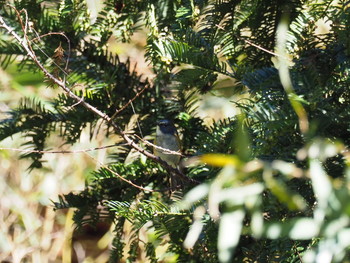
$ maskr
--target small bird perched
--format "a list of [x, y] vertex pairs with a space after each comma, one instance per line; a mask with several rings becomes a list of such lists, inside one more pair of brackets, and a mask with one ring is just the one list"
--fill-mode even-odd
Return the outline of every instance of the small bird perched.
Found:
[[[157, 122], [156, 136], [154, 144], [157, 146], [173, 151], [180, 153], [180, 141], [175, 125], [169, 120], [165, 119]], [[177, 167], [180, 161], [181, 156], [169, 153], [156, 148], [154, 148], [154, 154], [159, 157], [170, 165], [175, 168]]]
[[[156, 136], [155, 139], [154, 144], [159, 147], [180, 153], [180, 140], [176, 128], [173, 123], [169, 120], [164, 119], [157, 122]], [[154, 147], [154, 154], [174, 168], [177, 168], [179, 164], [181, 156], [179, 155], [173, 154]], [[170, 174], [169, 181], [170, 179], [170, 186], [173, 191], [179, 187], [179, 181], [176, 175]]]

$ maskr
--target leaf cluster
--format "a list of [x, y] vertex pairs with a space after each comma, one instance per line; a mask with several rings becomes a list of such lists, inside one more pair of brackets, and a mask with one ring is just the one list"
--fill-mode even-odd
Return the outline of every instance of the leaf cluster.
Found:
[[[100, 221], [114, 222], [115, 228], [110, 261], [122, 260], [126, 247], [129, 262], [134, 262], [139, 257], [141, 247], [149, 261], [188, 262], [301, 262], [304, 257], [313, 263], [325, 250], [335, 263], [348, 259], [349, 231], [349, 196], [347, 187], [349, 170], [347, 149], [350, 145], [349, 40], [349, 5], [341, 0], [337, 5], [332, 1], [260, 1], [231, 0], [209, 1], [132, 1], [108, 0], [94, 20], [87, 11], [86, 1], [13, 1], [17, 10], [25, 9], [20, 15], [25, 20], [27, 14], [34, 28], [23, 33], [14, 8], [5, 5], [0, 9], [0, 13], [20, 36], [30, 38], [38, 58], [60, 79], [64, 79], [72, 91], [88, 103], [114, 119], [138, 143], [138, 137], [152, 138], [157, 118], [173, 117], [182, 136], [184, 158], [195, 156], [201, 163], [185, 168], [186, 175], [203, 183], [198, 186], [184, 184], [180, 204], [167, 192], [169, 176], [163, 168], [137, 154], [132, 158], [133, 151], [123, 143], [119, 143], [118, 151], [111, 156], [111, 163], [93, 172], [83, 191], [60, 196], [55, 205], [56, 209], [75, 208], [74, 220], [78, 228], [87, 224], [95, 225]], [[27, 140], [23, 146], [45, 151], [47, 137], [56, 131], [68, 145], [78, 140], [83, 129], [89, 127], [92, 140], [93, 130], [99, 126], [99, 119], [65, 94], [61, 93], [51, 101], [49, 108], [38, 100], [25, 99], [0, 122], [0, 140], [20, 132]], [[197, 113], [202, 94], [214, 94], [224, 78], [234, 79], [230, 88], [233, 94], [242, 95], [242, 99], [233, 102], [240, 111], [239, 115], [206, 125]], [[148, 29], [146, 56], [157, 76], [152, 82], [143, 78], [131, 65], [130, 61], [121, 62], [118, 56], [108, 51], [108, 41], [128, 41], [141, 26]], [[281, 79], [281, 62], [274, 50], [277, 44], [276, 36], [280, 22], [286, 15], [290, 21], [286, 39], [290, 77], [293, 93], [287, 91]], [[7, 66], [22, 54], [20, 69], [35, 71], [39, 70], [15, 42], [0, 28], [1, 66]], [[300, 117], [291, 103], [296, 100], [307, 113], [309, 128], [305, 134], [300, 128]], [[31, 169], [41, 167], [43, 154], [34, 152], [23, 155], [32, 159]], [[332, 23], [326, 34], [316, 33], [320, 19]], [[129, 241], [125, 242], [124, 229], [127, 221], [132, 224]], [[103, 128], [107, 137], [115, 132], [106, 124]], [[162, 245], [167, 250], [159, 256], [156, 249]], [[133, 105], [117, 112], [136, 96]], [[146, 241], [140, 235], [145, 228], [148, 234]], [[67, 38], [53, 32], [62, 32]], [[136, 128], [136, 117], [140, 126]]]

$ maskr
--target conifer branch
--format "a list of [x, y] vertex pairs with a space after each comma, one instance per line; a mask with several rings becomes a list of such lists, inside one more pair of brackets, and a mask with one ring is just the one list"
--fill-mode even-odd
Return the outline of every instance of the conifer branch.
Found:
[[11, 6], [16, 12], [21, 25], [24, 36], [23, 38], [19, 35], [5, 22], [4, 18], [0, 14], [0, 27], [5, 29], [20, 45], [24, 50], [29, 57], [33, 60], [38, 67], [44, 74], [48, 78], [54, 83], [64, 90], [69, 97], [73, 99], [79, 104], [84, 107], [89, 111], [100, 117], [114, 128], [115, 132], [120, 135], [129, 146], [133, 148], [137, 151], [146, 156], [152, 160], [160, 164], [169, 172], [177, 175], [186, 181], [196, 184], [200, 183], [199, 182], [190, 178], [185, 175], [179, 170], [173, 167], [158, 157], [148, 151], [144, 149], [128, 136], [118, 124], [114, 122], [112, 118], [95, 107], [88, 103], [83, 99], [72, 92], [70, 88], [66, 86], [65, 82], [60, 80], [51, 74], [43, 65], [38, 59], [36, 55], [31, 46], [31, 42], [28, 38], [26, 32], [26, 25], [24, 25], [19, 13], [15, 8]]
[[154, 190], [140, 186], [127, 179], [126, 179], [118, 173], [114, 171], [92, 156], [88, 154], [85, 152], [88, 156], [96, 162], [102, 167], [107, 170], [120, 179], [125, 182], [132, 186], [137, 188], [143, 191], [154, 192], [165, 192], [170, 190], [174, 190], [175, 189], [167, 188], [160, 190]]

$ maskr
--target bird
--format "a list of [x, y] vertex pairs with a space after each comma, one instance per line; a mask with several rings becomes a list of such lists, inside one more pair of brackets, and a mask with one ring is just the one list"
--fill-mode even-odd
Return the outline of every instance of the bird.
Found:
[[[180, 141], [177, 130], [172, 121], [164, 119], [157, 122], [156, 134], [154, 144], [159, 147], [180, 153], [181, 147]], [[181, 158], [181, 154], [173, 154], [154, 147], [154, 154], [174, 168], [177, 168], [179, 164]]]

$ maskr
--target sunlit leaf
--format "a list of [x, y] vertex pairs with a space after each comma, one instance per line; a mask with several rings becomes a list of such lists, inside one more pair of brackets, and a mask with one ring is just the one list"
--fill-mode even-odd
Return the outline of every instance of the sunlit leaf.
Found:
[[220, 220], [220, 224], [218, 238], [219, 261], [223, 263], [230, 262], [233, 253], [239, 241], [242, 228], [243, 220], [245, 216], [243, 209], [238, 209], [238, 210], [230, 212], [223, 214]]
[[194, 221], [190, 228], [184, 241], [184, 247], [188, 249], [190, 249], [194, 247], [196, 241], [198, 240], [199, 236], [202, 231], [204, 225], [202, 221], [202, 218], [206, 211], [205, 207], [201, 206], [199, 207], [197, 207], [193, 214], [194, 220]]
[[251, 196], [257, 196], [261, 194], [263, 192], [264, 188], [263, 184], [259, 183], [255, 183], [253, 184], [252, 184], [240, 187], [235, 187], [226, 189], [222, 189], [218, 194], [217, 192], [219, 202], [223, 202], [225, 201], [233, 205], [241, 205], [248, 201]]
[[221, 167], [228, 165], [236, 166], [241, 165], [241, 163], [239, 159], [235, 156], [234, 155], [216, 154], [206, 154], [199, 157], [201, 161], [209, 165]]
[[298, 219], [293, 219], [286, 222], [280, 222], [266, 223], [264, 226], [263, 234], [266, 238], [275, 239], [284, 237], [288, 236], [292, 239], [299, 240], [306, 240], [311, 239], [316, 236], [319, 232], [320, 228], [318, 222], [311, 218], [296, 218]]
[[316, 159], [312, 159], [311, 161], [310, 159], [310, 176], [313, 183], [312, 185], [317, 199], [317, 213], [315, 213], [316, 218], [321, 221], [324, 220], [328, 203], [330, 196], [332, 193], [332, 187], [331, 182], [328, 176], [325, 172], [320, 161]]

